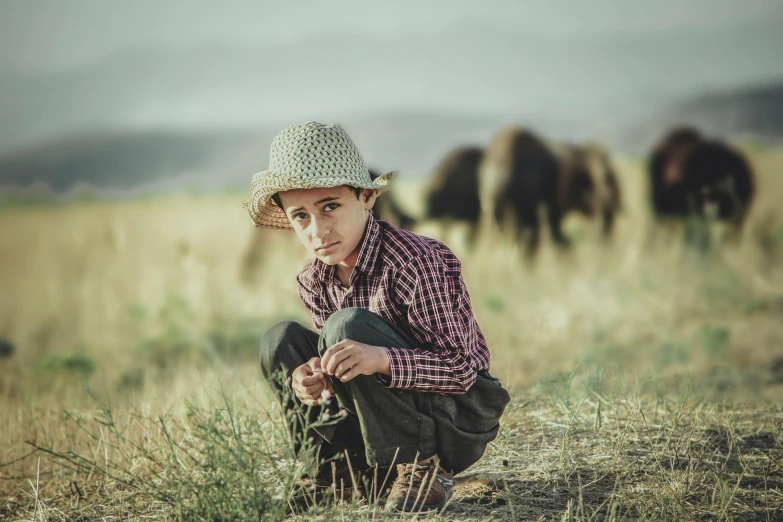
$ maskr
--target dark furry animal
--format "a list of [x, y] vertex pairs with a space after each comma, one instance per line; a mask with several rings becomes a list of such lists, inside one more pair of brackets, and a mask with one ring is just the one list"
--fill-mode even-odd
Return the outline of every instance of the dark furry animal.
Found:
[[621, 199], [620, 190], [616, 174], [607, 151], [599, 145], [591, 144], [578, 146], [572, 145], [564, 147], [560, 152], [561, 165], [556, 203], [559, 209], [559, 214], [563, 216], [573, 211], [578, 212], [589, 218], [601, 216], [604, 237], [611, 235], [615, 217], [621, 208]]
[[751, 167], [742, 153], [725, 143], [705, 140], [694, 129], [678, 129], [665, 137], [654, 150], [650, 160], [650, 177], [653, 209], [657, 217], [667, 217], [684, 218], [693, 216], [723, 220], [731, 224], [736, 232], [741, 229], [751, 205], [754, 194], [754, 177]]
[[540, 241], [540, 222], [538, 210], [541, 205], [545, 206], [552, 236], [555, 242], [564, 246], [568, 243], [561, 230], [562, 213], [557, 201], [560, 166], [557, 158], [537, 135], [524, 128], [514, 126], [503, 129], [496, 134], [485, 153], [479, 169], [479, 194], [483, 222], [496, 224], [499, 228], [513, 231], [519, 241], [527, 234], [525, 249], [527, 257], [532, 257], [537, 251]]
[[[386, 221], [402, 229], [411, 230], [416, 223], [415, 219], [400, 208], [396, 203], [389, 192], [376, 199], [372, 212], [377, 219]], [[369, 168], [370, 177], [374, 180], [381, 175], [376, 171]]]
[[679, 178], [686, 194], [687, 209], [688, 213], [708, 216], [727, 221], [740, 229], [747, 216], [754, 193], [754, 177], [750, 166], [743, 154], [726, 144], [711, 141], [702, 143], [692, 149], [674, 169], [679, 169]]
[[470, 225], [471, 241], [474, 237], [481, 217], [481, 209], [478, 191], [478, 172], [483, 154], [483, 148], [472, 146], [458, 148], [449, 153], [438, 165], [434, 172], [426, 194], [426, 207], [425, 214], [428, 219], [451, 221], [467, 221]]
[[679, 182], [679, 174], [674, 168], [690, 151], [704, 140], [701, 134], [697, 129], [689, 127], [680, 127], [674, 129], [665, 135], [656, 145], [651, 153], [648, 165], [651, 201], [653, 210], [657, 217], [685, 217], [687, 213], [686, 195], [683, 187]]
[[14, 347], [12, 343], [6, 339], [0, 338], [0, 358], [7, 358], [11, 357], [14, 353]]

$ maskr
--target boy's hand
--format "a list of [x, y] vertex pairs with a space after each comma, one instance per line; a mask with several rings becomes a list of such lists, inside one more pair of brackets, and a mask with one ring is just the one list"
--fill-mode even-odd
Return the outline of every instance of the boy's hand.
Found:
[[327, 374], [334, 375], [344, 383], [359, 375], [371, 375], [375, 373], [380, 373], [386, 375], [391, 375], [390, 362], [386, 352], [382, 347], [365, 344], [345, 339], [328, 348], [324, 354], [321, 362]]
[[321, 398], [322, 391], [326, 390], [333, 395], [334, 390], [330, 380], [322, 371], [321, 359], [317, 357], [313, 357], [306, 363], [295, 369], [292, 373], [292, 387], [298, 399], [306, 405], [312, 406], [316, 406]]

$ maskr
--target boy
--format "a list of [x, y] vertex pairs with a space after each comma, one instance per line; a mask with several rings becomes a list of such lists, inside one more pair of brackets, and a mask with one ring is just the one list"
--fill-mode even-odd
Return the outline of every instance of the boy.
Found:
[[[305, 411], [294, 402], [313, 407], [334, 395], [326, 413], [344, 415], [338, 423], [304, 433], [302, 417], [292, 426], [296, 442], [312, 436], [323, 459], [347, 453], [351, 466], [336, 473], [362, 473], [371, 466], [396, 467], [397, 474], [387, 500], [388, 509], [426, 511], [443, 508], [452, 494], [453, 476], [475, 463], [498, 432], [498, 422], [509, 399], [507, 391], [488, 373], [490, 352], [474, 316], [458, 258], [441, 242], [401, 230], [375, 218], [370, 213], [377, 196], [384, 192], [395, 173], [372, 180], [357, 147], [341, 127], [311, 122], [282, 129], [271, 145], [270, 169], [253, 176], [250, 201], [245, 204], [255, 225], [293, 230], [314, 258], [297, 276], [299, 292], [320, 335], [294, 322], [281, 322], [265, 333], [261, 349], [261, 371], [282, 401], [284, 384], [271, 378], [283, 369], [296, 396], [287, 406], [291, 411]], [[334, 470], [323, 467], [314, 478], [313, 488], [334, 486]]]

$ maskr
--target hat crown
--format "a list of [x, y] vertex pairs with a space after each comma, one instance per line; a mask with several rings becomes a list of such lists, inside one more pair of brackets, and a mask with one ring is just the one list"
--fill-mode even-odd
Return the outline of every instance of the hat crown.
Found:
[[304, 182], [311, 182], [324, 178], [343, 177], [361, 184], [370, 180], [369, 172], [363, 158], [354, 142], [341, 126], [333, 124], [324, 124], [316, 122], [310, 122], [288, 127], [279, 132], [273, 140], [270, 153], [270, 170], [291, 175]]

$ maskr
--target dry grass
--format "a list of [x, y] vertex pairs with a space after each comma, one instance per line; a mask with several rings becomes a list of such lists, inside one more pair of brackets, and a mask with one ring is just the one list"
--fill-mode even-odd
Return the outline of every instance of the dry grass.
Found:
[[[783, 400], [783, 326], [783, 214], [777, 200], [783, 181], [777, 174], [783, 152], [755, 151], [752, 158], [760, 175], [761, 192], [742, 242], [709, 257], [683, 250], [674, 231], [650, 240], [643, 174], [637, 161], [619, 161], [626, 204], [613, 244], [601, 244], [594, 226], [574, 218], [565, 224], [578, 245], [568, 256], [545, 247], [536, 267], [523, 267], [515, 249], [496, 237], [470, 252], [458, 227], [444, 233], [436, 224], [424, 223], [419, 231], [443, 237], [460, 254], [477, 316], [492, 349], [493, 372], [510, 387], [513, 396], [498, 439], [460, 487], [442, 519], [503, 520], [783, 520]], [[237, 518], [226, 506], [240, 506], [248, 518], [283, 516], [272, 497], [284, 490], [295, 471], [268, 396], [260, 382], [254, 358], [258, 335], [282, 317], [308, 321], [295, 293], [294, 275], [308, 258], [293, 236], [269, 231], [258, 238], [262, 253], [245, 285], [240, 276], [243, 255], [253, 233], [237, 196], [179, 196], [124, 202], [82, 202], [61, 206], [11, 205], [0, 212], [0, 335], [15, 340], [17, 354], [0, 362], [0, 518], [38, 520], [185, 518], [212, 512], [211, 518]], [[338, 505], [324, 512], [293, 516], [308, 519], [396, 519], [395, 515], [362, 505]], [[409, 182], [394, 194], [410, 211], [419, 209], [421, 189]], [[244, 464], [229, 467], [224, 459], [239, 454]], [[233, 426], [212, 433], [208, 427]]]

